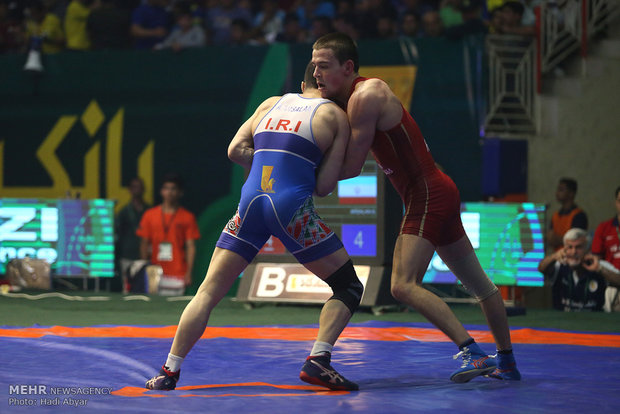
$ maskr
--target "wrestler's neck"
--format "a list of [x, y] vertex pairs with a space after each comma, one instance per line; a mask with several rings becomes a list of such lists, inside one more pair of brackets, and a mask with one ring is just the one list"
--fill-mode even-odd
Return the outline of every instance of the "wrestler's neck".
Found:
[[[340, 91], [334, 99], [345, 111], [347, 108], [347, 104], [350, 97], [353, 92], [353, 85], [356, 79], [361, 76], [357, 73], [352, 73], [347, 79], [344, 83]], [[355, 89], [357, 89], [363, 81], [355, 84]]]

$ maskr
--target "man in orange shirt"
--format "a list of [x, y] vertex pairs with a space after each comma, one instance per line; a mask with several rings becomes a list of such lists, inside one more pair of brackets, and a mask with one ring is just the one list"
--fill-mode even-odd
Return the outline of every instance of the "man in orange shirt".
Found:
[[148, 260], [150, 250], [150, 262], [162, 266], [164, 277], [176, 279], [186, 287], [191, 284], [191, 277], [195, 256], [195, 240], [200, 237], [198, 226], [194, 215], [180, 205], [180, 200], [183, 194], [183, 182], [177, 174], [169, 174], [164, 177], [161, 189], [162, 204], [148, 209], [143, 216], [136, 234], [142, 238], [140, 249], [141, 259]]
[[577, 191], [577, 181], [571, 178], [561, 178], [556, 189], [556, 199], [561, 204], [561, 208], [553, 213], [551, 220], [551, 226], [547, 232], [546, 238], [547, 246], [553, 251], [559, 251], [564, 247], [563, 238], [564, 234], [571, 228], [580, 228], [584, 230], [588, 230], [588, 222], [586, 212], [578, 207], [575, 202], [575, 198]]

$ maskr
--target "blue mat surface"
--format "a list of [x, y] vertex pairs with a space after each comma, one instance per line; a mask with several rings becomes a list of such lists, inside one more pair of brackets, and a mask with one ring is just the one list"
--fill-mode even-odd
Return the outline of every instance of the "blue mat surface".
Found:
[[[172, 392], [147, 391], [142, 389], [145, 381], [156, 373], [169, 351], [171, 339], [62, 337], [49, 335], [39, 338], [0, 337], [3, 349], [5, 374], [0, 379], [0, 412], [117, 412], [275, 413], [410, 413], [414, 412], [433, 413], [453, 412], [464, 413], [492, 412], [515, 413], [616, 413], [620, 404], [620, 348], [564, 345], [516, 344], [515, 349], [518, 365], [524, 377], [522, 382], [505, 382], [479, 377], [464, 385], [449, 382], [449, 375], [459, 364], [451, 358], [458, 350], [449, 342], [389, 341], [342, 339], [337, 343], [332, 360], [334, 367], [350, 379], [359, 383], [361, 391], [348, 393], [327, 392], [298, 380], [299, 370], [312, 345], [312, 341], [214, 338], [200, 340], [184, 362], [179, 389]], [[495, 353], [492, 344], [481, 344], [488, 353]]]

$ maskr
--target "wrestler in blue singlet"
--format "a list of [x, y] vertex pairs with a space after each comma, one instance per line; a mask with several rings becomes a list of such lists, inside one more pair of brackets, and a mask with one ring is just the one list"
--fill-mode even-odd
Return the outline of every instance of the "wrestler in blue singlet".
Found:
[[250, 262], [272, 234], [278, 238], [300, 263], [317, 260], [343, 247], [341, 241], [322, 221], [314, 209], [312, 197], [316, 182], [315, 173], [323, 156], [314, 139], [311, 126], [312, 119], [319, 106], [330, 101], [318, 98], [304, 98], [297, 94], [288, 94], [283, 96], [261, 120], [254, 133], [254, 154], [250, 173], [243, 187], [237, 212], [224, 229], [216, 246], [236, 252]]

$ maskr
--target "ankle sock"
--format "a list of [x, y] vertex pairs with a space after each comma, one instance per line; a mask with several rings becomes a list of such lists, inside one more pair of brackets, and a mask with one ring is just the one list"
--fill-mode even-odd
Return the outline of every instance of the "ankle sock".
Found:
[[326, 342], [316, 341], [314, 345], [310, 354], [310, 356], [330, 356], [334, 346]]
[[172, 372], [176, 372], [179, 371], [184, 358], [169, 353], [168, 356], [167, 360], [164, 366], [166, 369]]

